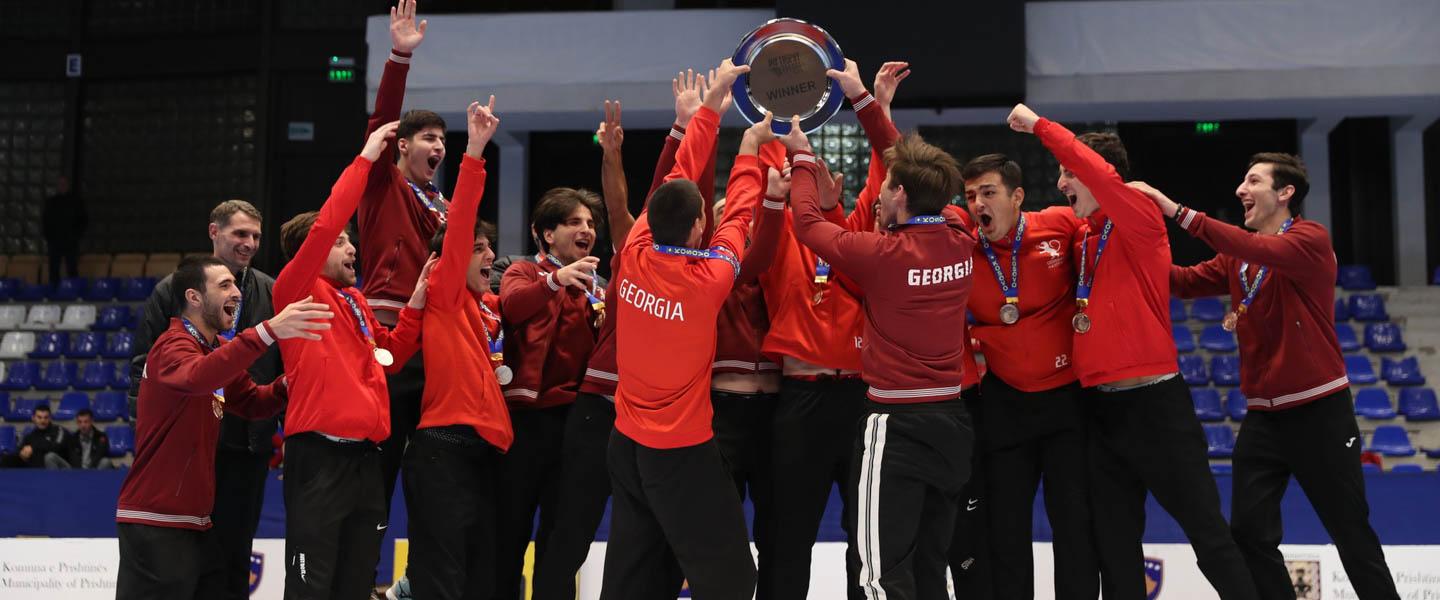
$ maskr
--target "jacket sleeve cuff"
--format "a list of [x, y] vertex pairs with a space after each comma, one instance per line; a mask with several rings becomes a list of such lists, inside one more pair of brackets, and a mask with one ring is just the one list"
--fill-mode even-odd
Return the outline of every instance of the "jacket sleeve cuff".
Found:
[[686, 132], [685, 127], [678, 124], [673, 124], [669, 134], [670, 137], [674, 138], [678, 141], [683, 141]]
[[413, 53], [400, 51], [392, 48], [389, 55], [389, 60], [393, 62], [406, 65], [410, 64]]
[[787, 199], [783, 197], [774, 197], [767, 195], [762, 199], [762, 206], [764, 209], [777, 210], [783, 210]]
[[550, 272], [546, 274], [545, 281], [547, 285], [551, 290], [556, 292], [560, 291], [561, 287], [556, 283], [554, 276], [554, 272]]
[[255, 327], [256, 332], [266, 347], [273, 345], [277, 341], [273, 333], [270, 328], [268, 321], [258, 323]]
[[876, 102], [876, 98], [868, 91], [863, 91], [858, 97], [850, 99], [852, 103], [853, 110], [858, 113], [858, 112]]

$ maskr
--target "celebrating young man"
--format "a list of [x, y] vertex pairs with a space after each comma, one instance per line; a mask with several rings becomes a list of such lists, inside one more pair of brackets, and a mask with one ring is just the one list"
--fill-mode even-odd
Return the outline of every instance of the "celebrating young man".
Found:
[[[675, 594], [672, 564], [677, 562], [696, 598], [749, 599], [754, 593], [755, 577], [740, 500], [731, 487], [713, 438], [711, 405], [708, 400], [717, 316], [733, 285], [745, 252], [744, 238], [764, 185], [757, 153], [760, 145], [772, 137], [769, 117], [745, 132], [727, 190], [727, 211], [715, 230], [711, 249], [702, 248], [706, 221], [703, 198], [692, 180], [673, 179], [657, 188], [621, 251], [617, 304], [617, 338], [619, 381], [616, 397], [617, 418], [607, 455], [613, 485], [612, 525], [601, 595], [603, 599], [660, 598]], [[679, 150], [682, 156], [705, 157], [713, 152], [725, 90], [749, 67], [722, 62]]]
[[1181, 524], [1196, 554], [1199, 567], [1223, 600], [1250, 600], [1257, 597], [1250, 574], [1221, 514], [1217, 488], [1209, 469], [1206, 443], [1186, 385], [1178, 376], [1176, 353], [1168, 314], [1170, 250], [1163, 218], [1144, 194], [1126, 185], [1130, 161], [1118, 136], [1110, 133], [1088, 133], [1078, 137], [1056, 122], [1041, 118], [1022, 103], [1007, 117], [1011, 129], [1036, 135], [1060, 162], [1059, 189], [1089, 228], [1072, 256], [1077, 263], [1076, 310], [1071, 318], [1074, 353], [1073, 368], [1085, 391], [1092, 414], [1089, 449], [1091, 504], [1105, 599], [1142, 599], [1146, 596], [1141, 540], [1144, 532], [1146, 490]]
[[[233, 600], [248, 599], [252, 543], [260, 518], [273, 447], [271, 441], [277, 426], [276, 416], [252, 421], [233, 414], [222, 418], [215, 467], [216, 495], [212, 516], [223, 555], [225, 580], [224, 597]], [[241, 297], [229, 328], [219, 333], [222, 338], [232, 339], [238, 331], [258, 325], [275, 314], [272, 302], [273, 278], [250, 265], [261, 243], [262, 215], [251, 203], [241, 200], [227, 200], [211, 210], [208, 232], [212, 241], [213, 255], [229, 267]], [[148, 354], [155, 340], [169, 328], [169, 321], [179, 309], [172, 279], [168, 276], [158, 283], [146, 303], [142, 320], [135, 336], [131, 370], [132, 375], [131, 398], [137, 399]], [[278, 348], [272, 346], [248, 368], [256, 384], [270, 384], [282, 374], [282, 366]]]
[[317, 340], [333, 315], [324, 304], [300, 298], [276, 316], [225, 339], [223, 332], [232, 331], [243, 296], [229, 265], [214, 256], [184, 259], [168, 280], [175, 296], [170, 302], [180, 308], [150, 350], [140, 382], [135, 460], [121, 488], [116, 513], [121, 560], [115, 597], [122, 600], [168, 598], [189, 600], [224, 597], [227, 588], [220, 546], [210, 515], [216, 497], [215, 456], [224, 411], [250, 419], [271, 418], [285, 406], [285, 382], [257, 387], [246, 369], [279, 339]]
[[852, 232], [826, 220], [818, 205], [817, 161], [796, 117], [783, 141], [795, 155], [792, 194], [797, 238], [832, 265], [850, 275], [864, 293], [866, 345], [862, 350], [864, 380], [869, 384], [864, 425], [854, 442], [856, 501], [847, 518], [855, 529], [860, 570], [858, 583], [868, 597], [948, 598], [946, 578], [947, 554], [961, 490], [969, 476], [973, 436], [970, 420], [959, 397], [963, 386], [965, 357], [963, 336], [933, 335], [937, 325], [962, 323], [971, 285], [973, 239], [958, 217], [940, 214], [962, 187], [958, 165], [952, 157], [914, 135], [901, 139], [883, 153], [887, 174], [879, 194], [879, 219], [884, 232]]
[[335, 313], [333, 327], [316, 343], [281, 342], [281, 350], [289, 380], [290, 400], [285, 419], [286, 599], [359, 598], [372, 592], [381, 539], [388, 524], [378, 444], [389, 437], [390, 419], [385, 369], [398, 367], [396, 357], [411, 356], [417, 349], [426, 292], [425, 268], [394, 332], [378, 322], [364, 296], [355, 287], [355, 249], [344, 229], [360, 201], [368, 174], [400, 124], [392, 121], [371, 134], [362, 151], [343, 172], [320, 211], [299, 214], [282, 226], [282, 249], [290, 259], [273, 286], [275, 303], [287, 303], [309, 295]]
[[[1347, 576], [1361, 599], [1397, 599], [1398, 594], [1377, 535], [1368, 521], [1369, 510], [1359, 458], [1362, 446], [1342, 354], [1333, 329], [1336, 261], [1329, 232], [1322, 224], [1301, 218], [1301, 206], [1309, 188], [1307, 171], [1298, 156], [1280, 153], [1255, 154], [1236, 193], [1244, 209], [1244, 230], [1178, 204], [1150, 186], [1134, 184], [1154, 200], [1162, 212], [1221, 254], [1192, 268], [1172, 267], [1169, 280], [1178, 297], [1229, 295], [1232, 309], [1223, 324], [1236, 333], [1240, 344], [1241, 386], [1249, 409], [1235, 442], [1231, 530], [1248, 564], [1256, 587], [1263, 598], [1290, 597], [1295, 592], [1279, 546], [1283, 535], [1280, 504], [1292, 475], [1300, 484], [1339, 551]], [[1303, 362], [1305, 369], [1288, 368]]]
[[968, 306], [975, 322], [969, 331], [983, 346], [988, 370], [982, 381], [975, 418], [981, 446], [976, 448], [984, 472], [992, 581], [996, 599], [1027, 600], [1034, 597], [1032, 527], [1034, 498], [1043, 476], [1046, 509], [1054, 534], [1056, 598], [1094, 599], [1099, 593], [1099, 572], [1093, 553], [1087, 484], [1086, 441], [1080, 389], [1071, 366], [1075, 275], [1070, 245], [1083, 224], [1064, 206], [1029, 212], [1020, 210], [1025, 197], [1020, 166], [1002, 154], [990, 154], [974, 158], [962, 168], [966, 200], [979, 234], [973, 257], [979, 269]]

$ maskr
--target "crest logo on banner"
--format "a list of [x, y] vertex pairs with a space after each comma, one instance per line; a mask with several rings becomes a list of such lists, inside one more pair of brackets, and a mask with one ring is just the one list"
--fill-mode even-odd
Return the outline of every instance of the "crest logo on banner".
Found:
[[250, 556], [249, 579], [249, 594], [253, 595], [259, 587], [264, 571], [265, 561], [263, 553], [252, 551]]
[[1147, 600], [1156, 600], [1160, 594], [1162, 589], [1164, 577], [1164, 560], [1157, 558], [1145, 557], [1144, 562], [1144, 569], [1146, 585]]

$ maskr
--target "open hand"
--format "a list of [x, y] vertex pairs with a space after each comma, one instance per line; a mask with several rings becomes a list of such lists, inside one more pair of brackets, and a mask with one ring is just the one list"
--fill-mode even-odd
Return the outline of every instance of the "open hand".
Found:
[[428, 284], [430, 280], [430, 276], [434, 268], [438, 263], [439, 258], [437, 254], [432, 252], [423, 266], [407, 306], [416, 310], [423, 310], [427, 304], [428, 292]]
[[275, 316], [267, 321], [269, 328], [277, 339], [290, 339], [318, 340], [322, 337], [316, 332], [330, 329], [329, 320], [334, 317], [327, 304], [314, 302], [311, 295], [287, 306]]
[[829, 211], [839, 205], [843, 190], [844, 173], [831, 173], [826, 162], [822, 160], [816, 160], [820, 170], [817, 176], [817, 185], [819, 193], [818, 205], [823, 210]]
[[785, 135], [778, 138], [790, 151], [795, 152], [803, 151], [808, 152], [812, 152], [812, 148], [808, 137], [801, 127], [800, 117], [796, 115], [791, 118], [791, 129]]
[[360, 156], [372, 162], [378, 160], [381, 154], [385, 149], [389, 142], [395, 137], [399, 122], [398, 120], [383, 125], [377, 128], [368, 138], [365, 145], [361, 151]]
[[[733, 101], [732, 94], [733, 86], [727, 86], [724, 90], [724, 97], [721, 102], [720, 107], [717, 112], [722, 116], [727, 113], [729, 109], [733, 106]], [[714, 68], [709, 71], [709, 81], [714, 81], [716, 78], [716, 73]]]
[[1012, 130], [1025, 133], [1033, 133], [1035, 125], [1041, 117], [1023, 103], [1015, 106], [1007, 118], [1007, 122]]
[[416, 0], [399, 0], [397, 6], [390, 8], [390, 33], [392, 41], [392, 48], [399, 51], [409, 53], [419, 46], [423, 40], [428, 22], [424, 20], [416, 21]]
[[734, 65], [730, 58], [725, 58], [715, 70], [705, 95], [704, 104], [720, 114], [727, 99], [729, 90], [739, 76], [750, 71], [750, 65]]
[[569, 264], [556, 271], [554, 275], [554, 280], [557, 285], [564, 286], [573, 286], [587, 292], [594, 287], [595, 272], [599, 265], [600, 258], [592, 256], [588, 256]]
[[467, 127], [468, 131], [467, 154], [474, 158], [481, 158], [486, 144], [490, 141], [497, 129], [500, 119], [494, 115], [495, 95], [490, 95], [488, 105], [482, 105], [477, 101], [471, 103], [467, 109]]
[[697, 76], [694, 71], [688, 69], [678, 74], [676, 78], [672, 79], [672, 92], [675, 98], [676, 124], [682, 127], [687, 127], [691, 119], [702, 105], [702, 92], [705, 86], [705, 77], [701, 75]]
[[619, 153], [623, 143], [624, 132], [621, 123], [621, 105], [620, 101], [605, 100], [604, 105], [605, 117], [597, 129], [596, 136], [603, 151], [607, 153]]
[[884, 63], [875, 76], [874, 85], [874, 96], [881, 106], [888, 109], [894, 98], [899, 83], [911, 75], [908, 62], [894, 61]]
[[1167, 217], [1174, 217], [1178, 210], [1179, 205], [1159, 190], [1142, 181], [1132, 181], [1125, 184], [1135, 189], [1146, 195], [1150, 200], [1154, 202], [1161, 211]]
[[777, 138], [772, 128], [773, 116], [772, 112], [767, 111], [764, 118], [760, 121], [750, 126], [743, 135], [742, 140], [742, 145], [753, 146], [753, 150], [758, 151], [759, 147]]
[[854, 61], [847, 58], [845, 61], [845, 69], [842, 71], [834, 69], [830, 69], [825, 72], [827, 76], [834, 79], [840, 83], [843, 92], [847, 98], [855, 98], [866, 91], [863, 82], [860, 77], [857, 64]]

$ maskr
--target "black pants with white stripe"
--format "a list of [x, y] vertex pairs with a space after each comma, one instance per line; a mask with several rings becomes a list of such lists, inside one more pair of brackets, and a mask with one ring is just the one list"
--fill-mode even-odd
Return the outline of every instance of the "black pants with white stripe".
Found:
[[[856, 428], [864, 412], [866, 386], [858, 379], [834, 379], [807, 381], [787, 377], [782, 379], [780, 396], [776, 399], [771, 436], [771, 475], [774, 486], [770, 532], [774, 535], [760, 555], [757, 600], [788, 600], [807, 597], [810, 582], [812, 550], [833, 487], [837, 487], [846, 511], [850, 510], [854, 496], [852, 457]], [[855, 582], [858, 576], [859, 563], [848, 559], [846, 567], [850, 598], [864, 598]], [[854, 531], [850, 521], [841, 520], [850, 542], [848, 556], [854, 556]]]
[[673, 600], [679, 592], [682, 571], [696, 600], [750, 600], [755, 590], [756, 572], [746, 533], [743, 510], [714, 440], [683, 448], [657, 449], [642, 446], [616, 430], [611, 434], [607, 459], [613, 487], [611, 534], [607, 546], [600, 600]]
[[[525, 550], [532, 540], [536, 540], [535, 554], [537, 561], [545, 556], [548, 539], [557, 517], [559, 500], [562, 495], [561, 482], [565, 429], [571, 404], [541, 409], [510, 409], [510, 416], [515, 437], [511, 447], [500, 459], [498, 472], [496, 520], [497, 544], [497, 578], [494, 599], [509, 600], [522, 596], [526, 585], [522, 579]], [[535, 524], [537, 510], [539, 514], [538, 530]]]
[[331, 441], [314, 432], [287, 436], [285, 444], [284, 484], [283, 493], [286, 509], [286, 600], [336, 599], [347, 600], [366, 597], [374, 589], [374, 572], [388, 520], [384, 499], [380, 450], [375, 444], [365, 441], [349, 443]]
[[407, 573], [413, 597], [437, 599], [483, 599], [491, 597], [495, 580], [495, 485], [499, 452], [468, 426], [422, 427], [411, 437], [402, 465], [403, 485], [409, 522], [409, 557]]
[[120, 561], [116, 584], [116, 600], [202, 600], [224, 597], [224, 580], [219, 539], [214, 529], [203, 531], [128, 523], [117, 523]]
[[537, 542], [532, 600], [573, 600], [576, 596], [576, 574], [585, 561], [611, 494], [611, 485], [606, 461], [607, 449], [615, 418], [615, 404], [606, 397], [582, 392], [578, 395], [567, 416], [562, 445], [562, 464], [560, 468], [560, 492], [557, 498], [554, 523], [544, 543]]
[[857, 541], [855, 548], [860, 566], [858, 583], [868, 600], [947, 600], [946, 570], [956, 514], [964, 486], [970, 475], [974, 435], [970, 419], [960, 399], [942, 402], [913, 404], [867, 403], [868, 414], [854, 444], [856, 492], [854, 511], [846, 515], [855, 527]]
[[1379, 541], [1368, 520], [1369, 510], [1360, 460], [1363, 442], [1356, 423], [1349, 387], [1299, 407], [1276, 411], [1249, 411], [1243, 423], [1235, 446], [1231, 531], [1247, 561], [1261, 598], [1294, 598], [1294, 587], [1279, 548], [1283, 533], [1280, 505], [1291, 476], [1295, 477], [1337, 547], [1343, 566], [1359, 598], [1367, 600], [1398, 599], [1398, 594]]
[[1091, 494], [1095, 536], [1102, 576], [1102, 589], [1105, 600], [1144, 600], [1148, 594], [1143, 565], [1142, 537], [1144, 532], [1146, 491], [1150, 492], [1183, 529], [1195, 552], [1198, 566], [1222, 600], [1254, 600], [1258, 598], [1250, 573], [1220, 509], [1218, 490], [1209, 467], [1206, 440], [1194, 410], [1188, 387], [1177, 375], [1169, 380], [1131, 390], [1111, 392], [1090, 389], [1085, 392], [1092, 414], [1090, 442]]

